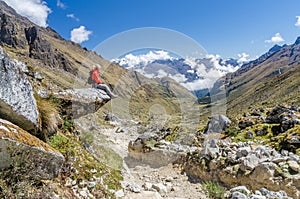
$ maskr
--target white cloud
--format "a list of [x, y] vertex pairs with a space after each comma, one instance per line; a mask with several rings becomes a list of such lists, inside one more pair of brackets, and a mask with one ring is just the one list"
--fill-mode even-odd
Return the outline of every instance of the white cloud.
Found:
[[237, 59], [238, 64], [242, 64], [249, 61], [249, 57], [248, 59], [249, 55], [250, 54], [242, 53], [237, 55], [238, 57], [238, 61]]
[[89, 35], [92, 34], [92, 31], [86, 30], [85, 26], [81, 26], [78, 28], [74, 28], [71, 32], [71, 41], [75, 42], [76, 43], [81, 43], [85, 41], [89, 40]]
[[295, 26], [300, 27], [300, 16], [296, 16], [297, 20], [297, 23], [296, 21]]
[[[187, 77], [183, 74], [176, 70], [176, 62], [180, 61], [176, 58], [172, 57], [168, 52], [164, 51], [149, 51], [148, 53], [139, 55], [129, 54], [126, 55], [122, 58], [111, 60], [114, 62], [126, 67], [128, 69], [137, 71], [147, 77], [152, 78], [157, 78], [168, 77], [173, 79], [179, 83], [183, 86], [190, 90], [197, 90], [207, 88], [211, 88], [216, 80], [229, 72], [233, 72], [237, 70], [240, 66], [233, 66], [223, 61], [219, 55], [215, 55], [209, 54], [205, 56], [206, 60], [189, 57], [184, 59], [183, 63], [188, 65], [192, 68], [186, 72], [188, 73], [195, 74], [198, 78], [192, 80]], [[152, 64], [157, 60], [174, 60], [175, 68], [168, 65], [168, 62], [160, 64], [160, 63]], [[245, 59], [249, 55], [242, 53], [240, 58]]]
[[279, 43], [285, 41], [280, 34], [281, 33], [276, 33], [275, 36], [274, 36], [269, 40], [265, 40], [266, 43]]
[[172, 59], [168, 52], [161, 50], [157, 50], [159, 51], [150, 51], [146, 54], [138, 55], [128, 54], [123, 57], [124, 58], [118, 58], [110, 61], [118, 63], [123, 66], [126, 65], [128, 69], [130, 69], [137, 66], [138, 65], [146, 65], [156, 60], [165, 60]]
[[25, 17], [26, 17], [34, 23], [38, 25], [43, 27], [47, 27], [47, 18], [50, 13], [51, 13], [51, 9], [47, 6], [46, 2], [41, 0], [25, 0], [27, 1], [21, 0], [2, 0], [4, 1], [10, 6], [16, 10], [16, 12]]
[[71, 18], [77, 21], [80, 21], [79, 18], [78, 18], [72, 13], [70, 14], [65, 15], [69, 18]]
[[62, 0], [57, 0], [57, 7], [59, 7], [63, 9], [67, 8], [66, 7], [65, 4], [60, 1]]

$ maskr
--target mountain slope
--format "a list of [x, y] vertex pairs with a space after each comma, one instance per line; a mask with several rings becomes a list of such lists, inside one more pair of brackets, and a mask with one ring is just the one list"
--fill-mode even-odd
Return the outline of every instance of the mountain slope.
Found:
[[[167, 110], [168, 114], [173, 115], [180, 112], [180, 108], [178, 102], [174, 102], [178, 96], [173, 93], [186, 93], [182, 96], [192, 97], [188, 91], [179, 85], [174, 86], [171, 90], [163, 85], [158, 81], [149, 79], [139, 74], [125, 69], [104, 59], [93, 51], [90, 51], [73, 42], [64, 40], [59, 34], [49, 27], [45, 28], [39, 27], [31, 22], [26, 18], [19, 15], [2, 1], [0, 1], [0, 43], [4, 50], [13, 58], [26, 64], [31, 72], [40, 72], [45, 78], [41, 83], [33, 81], [35, 91], [45, 90], [51, 93], [60, 89], [89, 87], [92, 85], [86, 85], [88, 75], [93, 65], [98, 64], [101, 66], [101, 77], [106, 84], [110, 85], [119, 96], [115, 101], [121, 103], [111, 103], [107, 105], [107, 109], [118, 109], [117, 113], [125, 117], [129, 116], [138, 119], [147, 120], [150, 103], [161, 104]], [[174, 81], [172, 85], [177, 84]], [[123, 105], [125, 103], [130, 105]], [[113, 108], [108, 106], [114, 106]]]
[[216, 93], [221, 90], [220, 85], [225, 85], [227, 96], [228, 110], [231, 115], [244, 110], [251, 106], [263, 106], [261, 105], [269, 106], [281, 103], [286, 103], [298, 105], [300, 104], [300, 51], [300, 36], [294, 44], [281, 46], [276, 45], [263, 55], [256, 60], [252, 61], [247, 64], [243, 65], [240, 69], [233, 73], [231, 73], [220, 79], [214, 86], [213, 91]]

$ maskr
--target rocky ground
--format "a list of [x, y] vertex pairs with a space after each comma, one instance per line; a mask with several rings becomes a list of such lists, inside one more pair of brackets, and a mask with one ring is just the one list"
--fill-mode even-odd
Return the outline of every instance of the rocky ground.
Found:
[[[172, 163], [160, 165], [150, 164], [150, 165], [143, 161], [135, 159], [129, 156], [128, 151], [128, 147], [129, 143], [141, 135], [138, 132], [138, 124], [133, 121], [127, 121], [115, 120], [111, 123], [110, 121], [111, 127], [104, 128], [97, 127], [97, 124], [92, 122], [95, 126], [97, 134], [95, 137], [95, 141], [99, 144], [112, 149], [122, 157], [124, 169], [123, 168], [122, 174], [124, 178], [122, 185], [124, 189], [116, 192], [115, 195], [119, 198], [126, 198], [130, 199], [139, 198], [147, 198], [151, 199], [160, 198], [184, 198], [188, 199], [197, 198], [207, 198], [207, 197], [200, 183], [191, 183], [186, 175], [182, 171], [179, 165], [173, 165]], [[88, 118], [88, 120], [79, 120], [83, 123], [92, 121], [92, 118]], [[100, 141], [104, 135], [108, 141], [104, 143]]]
[[[112, 149], [122, 157], [124, 168], [123, 172], [124, 180], [122, 184], [124, 190], [116, 191], [116, 196], [122, 198], [208, 198], [199, 181], [209, 182], [213, 181], [222, 184], [231, 189], [224, 195], [228, 198], [295, 198], [299, 197], [299, 175], [300, 169], [299, 165], [300, 159], [295, 153], [282, 149], [278, 151], [266, 144], [266, 140], [259, 140], [259, 130], [247, 128], [244, 141], [232, 140], [232, 138], [223, 139], [208, 132], [211, 126], [220, 128], [213, 131], [222, 132], [230, 125], [230, 121], [224, 116], [212, 117], [203, 136], [187, 135], [181, 141], [173, 142], [165, 141], [170, 132], [166, 129], [144, 128], [140, 131], [141, 126], [133, 121], [124, 121], [113, 116], [108, 119], [111, 127], [97, 129], [98, 136], [105, 136], [108, 142], [103, 145]], [[289, 129], [297, 128], [298, 120], [298, 112], [288, 108], [276, 107], [267, 113], [265, 120], [263, 114], [258, 127], [268, 122], [277, 128], [268, 127], [273, 131], [281, 130], [280, 135]], [[257, 139], [253, 141], [247, 140], [251, 130]], [[199, 146], [195, 145], [195, 140], [199, 142]], [[288, 142], [287, 146], [295, 146]], [[256, 123], [248, 125], [252, 127]], [[290, 113], [288, 118], [286, 112]], [[250, 116], [246, 115], [248, 121]], [[293, 140], [297, 139], [294, 135]], [[269, 140], [274, 140], [274, 137]]]

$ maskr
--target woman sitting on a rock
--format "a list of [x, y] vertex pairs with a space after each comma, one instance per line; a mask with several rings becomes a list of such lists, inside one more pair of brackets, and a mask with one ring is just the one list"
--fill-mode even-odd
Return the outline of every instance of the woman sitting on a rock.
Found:
[[93, 68], [92, 73], [92, 77], [91, 77], [94, 82], [94, 87], [100, 89], [104, 90], [110, 97], [111, 98], [116, 98], [117, 96], [113, 93], [112, 92], [108, 86], [101, 81], [99, 75], [100, 77], [100, 67], [101, 66], [97, 65]]

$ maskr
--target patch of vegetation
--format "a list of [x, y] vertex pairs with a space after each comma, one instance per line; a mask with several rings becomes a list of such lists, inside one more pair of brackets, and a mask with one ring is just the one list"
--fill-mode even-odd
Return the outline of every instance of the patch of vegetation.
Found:
[[64, 115], [63, 117], [62, 115], [63, 123], [61, 129], [65, 131], [66, 132], [73, 132], [75, 128], [75, 126], [74, 119], [66, 115]]
[[231, 137], [235, 137], [239, 135], [238, 134], [241, 132], [237, 127], [233, 126], [228, 127], [225, 131], [225, 135], [227, 135]]
[[37, 95], [34, 96], [36, 100], [39, 113], [39, 126], [40, 128], [37, 137], [45, 141], [51, 136], [55, 134], [57, 132], [60, 122], [59, 109], [58, 105], [52, 102], [51, 100], [42, 98]]
[[114, 151], [108, 147], [103, 146], [99, 145], [94, 145], [93, 147], [95, 150], [97, 156], [101, 162], [115, 169], [120, 170], [123, 168], [123, 161], [122, 157], [121, 157]]
[[110, 189], [117, 190], [121, 189], [120, 181], [123, 180], [120, 170], [111, 168], [102, 162], [95, 156], [88, 151], [84, 149], [82, 142], [78, 141], [77, 137], [70, 133], [63, 134], [59, 133], [50, 138], [48, 142], [49, 144], [61, 152], [64, 156], [66, 160], [63, 166], [62, 171], [59, 177], [61, 181], [69, 177], [72, 181], [76, 181], [78, 184], [82, 182], [87, 182], [93, 179], [101, 178], [103, 182], [99, 181], [93, 189], [88, 187], [91, 193], [96, 196], [97, 195], [101, 198], [114, 198], [114, 194], [109, 191]]
[[175, 126], [174, 128], [170, 130], [170, 134], [165, 137], [164, 139], [169, 142], [173, 142], [177, 140], [178, 140], [178, 136], [180, 131], [180, 127], [179, 126]]
[[28, 176], [26, 175], [26, 171], [19, 162], [15, 162], [14, 165], [6, 169], [0, 170], [0, 198], [4, 199], [8, 199], [31, 198], [49, 198], [49, 194], [53, 193], [54, 190], [50, 190], [52, 189], [41, 181], [32, 179]]
[[225, 196], [224, 196], [226, 189], [224, 187], [217, 183], [213, 182], [206, 182], [202, 184], [205, 189], [209, 198], [212, 199], [225, 199]]

